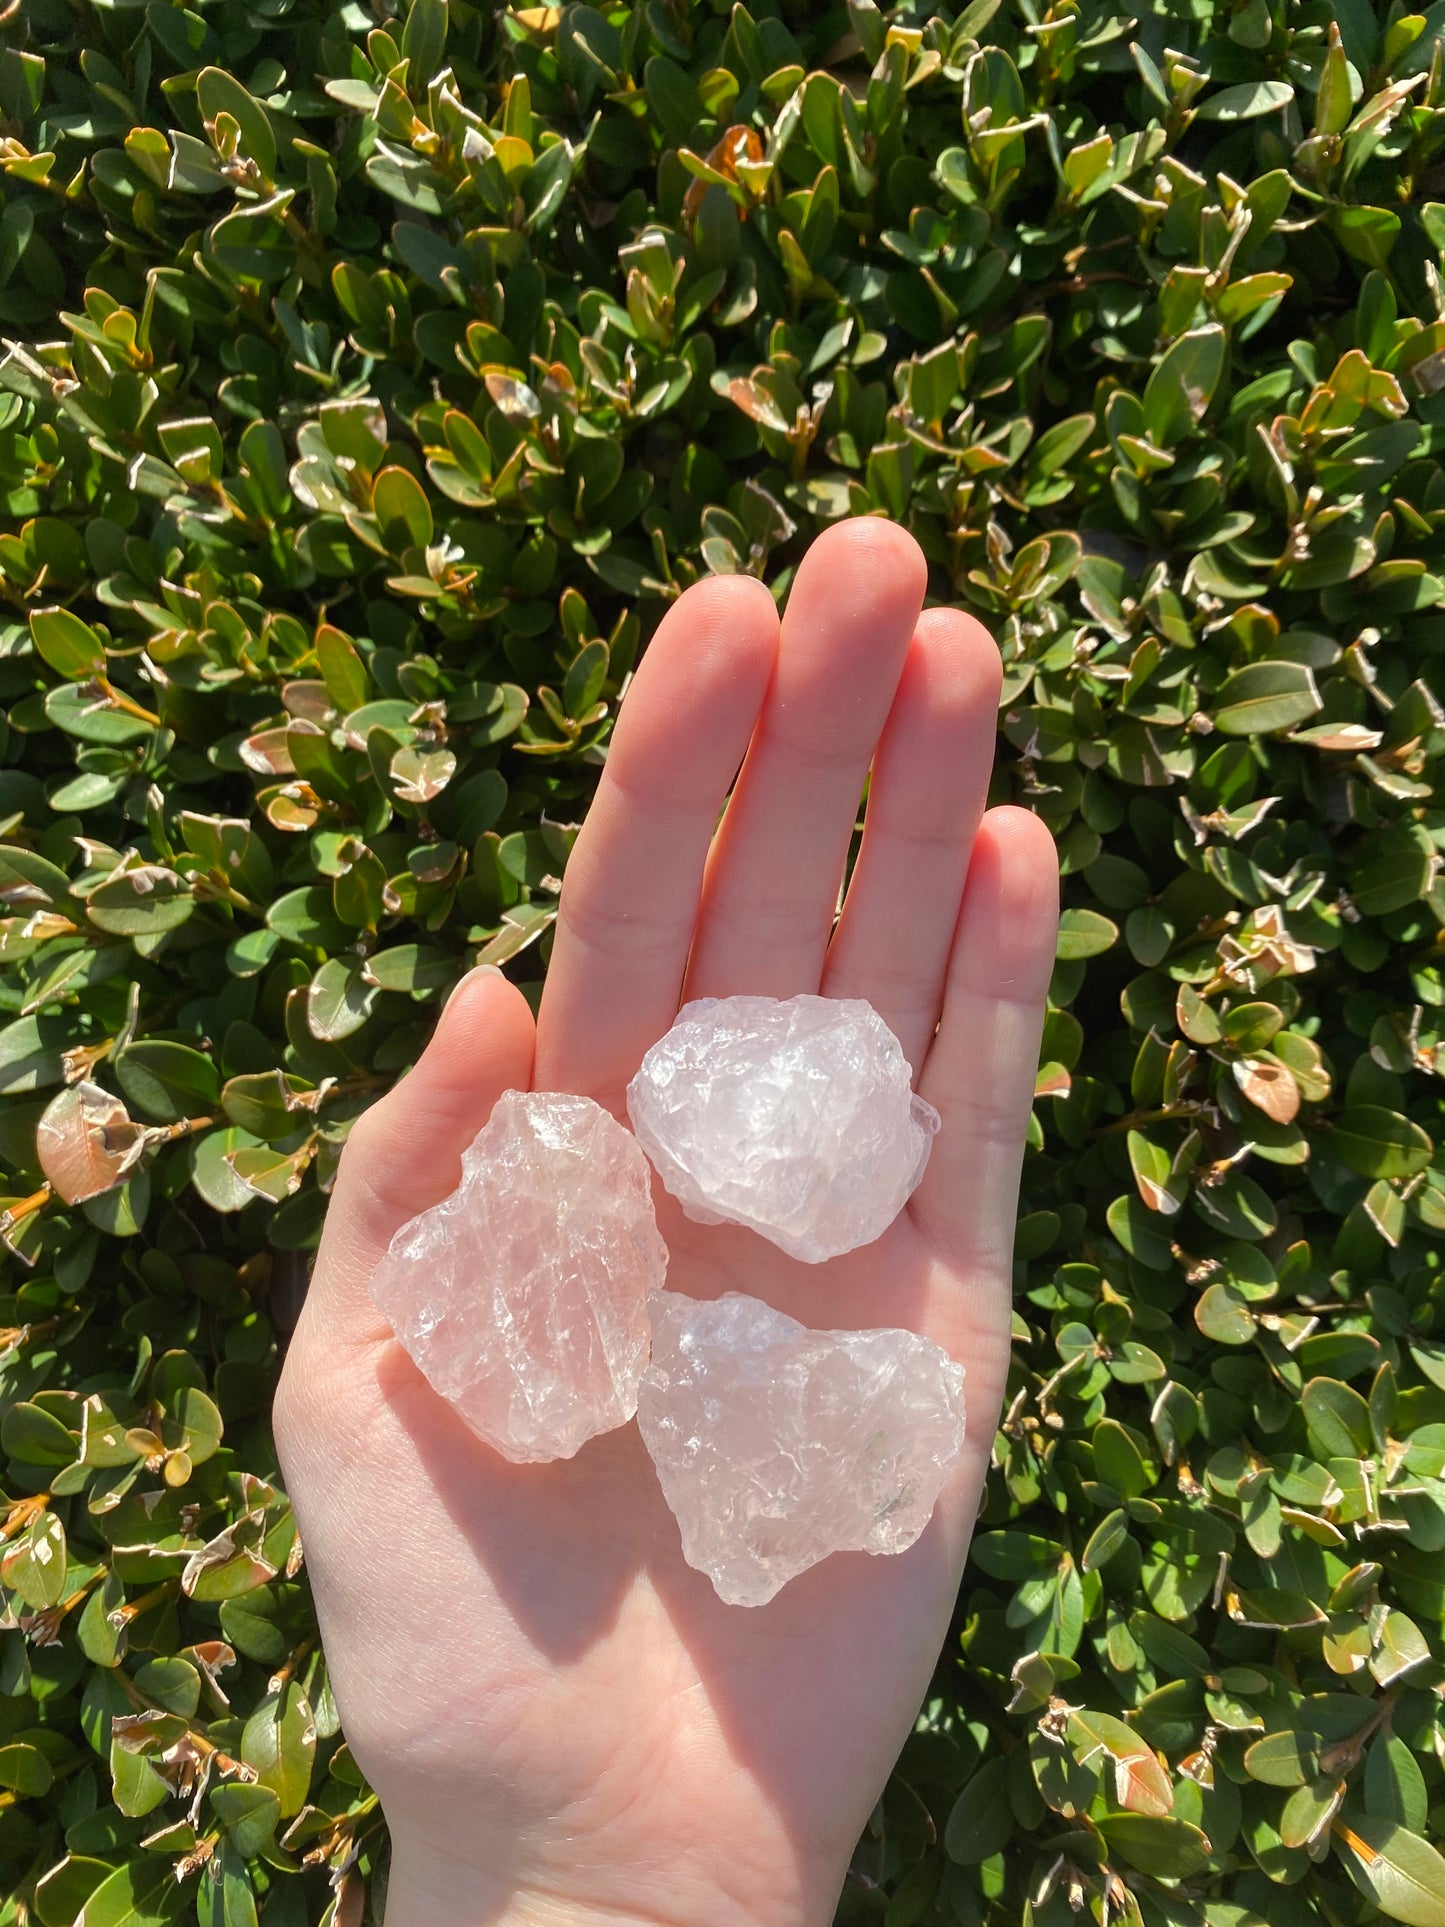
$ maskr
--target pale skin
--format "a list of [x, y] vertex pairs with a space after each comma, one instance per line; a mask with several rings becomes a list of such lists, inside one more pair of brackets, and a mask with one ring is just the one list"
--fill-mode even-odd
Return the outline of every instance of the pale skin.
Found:
[[[297, 1511], [336, 1695], [351, 1748], [380, 1796], [394, 1842], [386, 1926], [827, 1927], [857, 1838], [912, 1724], [949, 1625], [1009, 1364], [1010, 1259], [1018, 1179], [1055, 938], [1058, 875], [1048, 832], [1022, 809], [985, 809], [1001, 675], [996, 646], [970, 616], [922, 606], [926, 565], [910, 535], [874, 518], [829, 529], [803, 559], [782, 613], [756, 579], [709, 578], [672, 605], [625, 697], [598, 792], [570, 861], [540, 1018], [499, 974], [464, 978], [418, 1065], [357, 1124], [343, 1160], [307, 1304], [289, 1351], [274, 1418], [281, 1461]], [[454, 1188], [463, 1151], [506, 1088], [589, 1093], [625, 1119], [624, 1086], [685, 997], [818, 992], [870, 1000], [901, 1039], [918, 1086], [944, 1119], [922, 1187], [879, 1242], [822, 1266], [801, 1265], [743, 1229], [691, 1225], [656, 1186], [672, 1285], [697, 1298], [741, 1288], [818, 1328], [911, 1327], [967, 1366], [968, 1443], [927, 1531], [903, 1556], [835, 1555], [762, 1608], [726, 1607], [687, 1565], [635, 1426], [590, 1441], [572, 1461], [515, 1468], [475, 1438], [419, 1375], [367, 1298], [368, 1275], [398, 1225]], [[872, 770], [864, 842], [840, 918], [836, 906], [861, 793]]]

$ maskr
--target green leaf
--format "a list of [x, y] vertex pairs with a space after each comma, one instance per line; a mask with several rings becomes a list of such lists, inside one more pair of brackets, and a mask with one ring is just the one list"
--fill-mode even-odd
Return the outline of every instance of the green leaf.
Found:
[[294, 1195], [299, 1187], [311, 1155], [310, 1148], [305, 1145], [293, 1150], [269, 1146], [243, 1147], [227, 1153], [227, 1161], [236, 1177], [245, 1187], [264, 1199], [278, 1203]]
[[200, 1465], [215, 1455], [223, 1436], [224, 1426], [220, 1411], [206, 1393], [197, 1386], [187, 1385], [166, 1401], [165, 1435], [168, 1446], [177, 1437], [193, 1465]]
[[44, 1927], [71, 1927], [85, 1902], [99, 1884], [113, 1872], [111, 1864], [101, 1860], [71, 1853], [51, 1868], [38, 1882], [36, 1888], [36, 1911]]
[[1140, 1872], [1162, 1879], [1186, 1879], [1207, 1865], [1211, 1857], [1209, 1843], [1201, 1829], [1176, 1817], [1128, 1812], [1104, 1814], [1097, 1823], [1111, 1853]]
[[39, 1612], [57, 1604], [65, 1595], [68, 1560], [67, 1538], [63, 1524], [56, 1512], [41, 1511], [5, 1548], [0, 1557], [0, 1579], [33, 1611]]
[[363, 977], [363, 964], [357, 959], [331, 958], [321, 966], [312, 980], [307, 994], [307, 1024], [317, 1040], [331, 1042], [341, 1040], [353, 1034], [364, 1025], [374, 1005], [378, 990]]
[[1194, 1311], [1195, 1321], [1204, 1335], [1218, 1343], [1235, 1346], [1249, 1343], [1254, 1337], [1257, 1329], [1255, 1316], [1233, 1286], [1225, 1282], [1217, 1282], [1208, 1286], [1200, 1296]]
[[1223, 290], [1216, 303], [1216, 311], [1227, 324], [1236, 325], [1269, 303], [1276, 302], [1293, 287], [1293, 277], [1286, 272], [1273, 271], [1244, 276]]
[[1253, 1241], [1267, 1237], [1277, 1226], [1277, 1213], [1271, 1198], [1260, 1185], [1237, 1170], [1232, 1170], [1214, 1185], [1196, 1187], [1190, 1194], [1192, 1208], [1205, 1223], [1228, 1236]]
[[1359, 1105], [1348, 1108], [1336, 1120], [1328, 1141], [1333, 1150], [1350, 1169], [1371, 1178], [1403, 1178], [1425, 1169], [1434, 1153], [1433, 1141], [1422, 1128], [1402, 1115], [1375, 1105]]
[[70, 894], [70, 884], [65, 872], [34, 851], [14, 844], [0, 844], [0, 900], [7, 913], [27, 916], [36, 908], [49, 908], [65, 911]]
[[1315, 130], [1320, 135], [1337, 135], [1343, 132], [1349, 123], [1353, 108], [1349, 64], [1343, 43], [1335, 33], [1331, 40], [1316, 96], [1314, 120]]
[[586, 716], [601, 695], [607, 676], [609, 652], [605, 642], [595, 640], [585, 644], [569, 666], [563, 688], [563, 707], [569, 717], [579, 721]]
[[985, 1762], [959, 1794], [950, 1811], [944, 1834], [945, 1849], [951, 1861], [961, 1866], [973, 1866], [1003, 1850], [1013, 1836], [1015, 1823], [1009, 1797], [1008, 1761], [996, 1758]]
[[241, 153], [254, 162], [268, 180], [275, 175], [277, 164], [276, 140], [267, 112], [238, 80], [219, 67], [211, 66], [200, 72], [196, 82], [196, 94], [203, 118], [209, 126], [222, 114], [230, 115], [239, 125]]
[[1349, 877], [1350, 892], [1356, 908], [1365, 916], [1382, 917], [1423, 898], [1430, 886], [1435, 856], [1432, 842], [1421, 826], [1414, 823], [1398, 823], [1367, 843]]
[[241, 1740], [241, 1759], [256, 1771], [258, 1784], [276, 1794], [282, 1816], [298, 1814], [307, 1798], [316, 1746], [315, 1722], [310, 1703], [299, 1685], [294, 1681], [269, 1694], [247, 1721]]
[[1126, 1142], [1130, 1163], [1141, 1198], [1149, 1210], [1169, 1216], [1179, 1210], [1187, 1191], [1187, 1173], [1176, 1174], [1173, 1167], [1174, 1162], [1167, 1150], [1138, 1130], [1130, 1130]]
[[1348, 205], [1330, 209], [1329, 226], [1345, 252], [1376, 270], [1384, 271], [1402, 228], [1400, 217], [1388, 209], [1370, 206]]
[[164, 866], [141, 864], [120, 872], [98, 886], [87, 896], [86, 909], [91, 922], [109, 933], [134, 938], [154, 938], [185, 923], [197, 907], [188, 880]]
[[1409, 1746], [1398, 1735], [1382, 1734], [1371, 1742], [1366, 1755], [1364, 1779], [1364, 1796], [1367, 1810], [1372, 1817], [1392, 1821], [1417, 1833], [1427, 1827], [1429, 1800], [1424, 1775]]
[[188, 1661], [174, 1656], [153, 1659], [141, 1667], [136, 1674], [136, 1684], [150, 1703], [190, 1720], [199, 1706], [200, 1674]]
[[1171, 1243], [1166, 1220], [1148, 1208], [1136, 1194], [1115, 1198], [1106, 1210], [1106, 1222], [1109, 1229], [1128, 1253], [1151, 1270], [1162, 1271], [1170, 1269], [1173, 1263]]
[[63, 1076], [62, 1054], [69, 1041], [68, 1027], [56, 1017], [22, 1017], [0, 1030], [0, 1095], [9, 1096], [45, 1089], [60, 1083]]
[[1374, 1447], [1368, 1405], [1358, 1392], [1336, 1380], [1319, 1376], [1303, 1386], [1301, 1405], [1306, 1422], [1324, 1457], [1365, 1457]]
[[522, 197], [526, 215], [526, 231], [532, 235], [545, 234], [550, 227], [563, 203], [580, 151], [564, 137], [543, 151], [524, 181]]
[[49, 1760], [35, 1746], [21, 1742], [0, 1743], [0, 1787], [9, 1789], [25, 1798], [42, 1798], [51, 1788], [53, 1775]]
[[500, 743], [514, 735], [527, 714], [529, 703], [527, 693], [514, 684], [472, 684], [449, 703], [449, 713], [456, 721], [468, 723], [470, 738], [474, 746], [483, 747]]
[[266, 915], [267, 926], [285, 940], [303, 946], [335, 951], [344, 950], [353, 933], [335, 916], [331, 893], [316, 884], [287, 892], [271, 904]]
[[1225, 1013], [1223, 1020], [1224, 1035], [1232, 1047], [1245, 1053], [1254, 1053], [1268, 1048], [1282, 1026], [1284, 1013], [1275, 1004], [1251, 1002], [1237, 1006]]
[[221, 1104], [226, 1114], [242, 1132], [250, 1134], [250, 1142], [274, 1141], [290, 1134], [297, 1126], [302, 1097], [298, 1085], [281, 1070], [273, 1070], [240, 1075], [228, 1080], [221, 1093]]
[[211, 1208], [222, 1213], [233, 1213], [243, 1210], [257, 1201], [257, 1194], [237, 1177], [229, 1159], [232, 1154], [242, 1149], [255, 1147], [259, 1140], [247, 1131], [235, 1126], [207, 1132], [193, 1141], [192, 1156], [192, 1180], [198, 1193]]
[[1211, 715], [1216, 729], [1227, 735], [1255, 735], [1291, 729], [1317, 713], [1323, 705], [1311, 671], [1306, 664], [1277, 661], [1248, 664], [1228, 677], [1219, 692]]
[[304, 1640], [308, 1628], [307, 1603], [298, 1585], [280, 1581], [258, 1587], [225, 1601], [220, 1608], [221, 1629], [226, 1639], [244, 1656], [274, 1669]]
[[1066, 909], [1060, 914], [1056, 954], [1062, 960], [1080, 960], [1098, 955], [1109, 949], [1118, 941], [1119, 929], [1109, 918], [1089, 909]]
[[436, 216], [443, 212], [447, 192], [445, 182], [427, 163], [415, 157], [402, 157], [389, 152], [373, 153], [366, 163], [366, 175], [376, 188], [403, 206], [425, 215]]
[[409, 471], [398, 466], [389, 466], [381, 470], [374, 481], [373, 509], [379, 523], [382, 542], [390, 554], [399, 556], [409, 549], [426, 547], [432, 541], [433, 527], [432, 516], [425, 489]]
[[1370, 1661], [1370, 1671], [1380, 1685], [1386, 1689], [1431, 1660], [1430, 1645], [1418, 1626], [1402, 1612], [1390, 1608], [1379, 1631], [1379, 1648]]
[[30, 629], [35, 648], [47, 664], [68, 680], [81, 680], [104, 672], [106, 660], [105, 650], [94, 630], [66, 608], [57, 607], [33, 612], [30, 617]]
[[226, 1838], [207, 1866], [203, 1874], [196, 1904], [197, 1927], [259, 1927], [255, 1893], [245, 1860], [231, 1839]]
[[451, 954], [432, 947], [416, 944], [404, 944], [374, 953], [363, 965], [363, 976], [368, 984], [379, 990], [403, 991], [417, 997], [426, 997], [445, 987], [458, 973], [458, 960]]
[[1146, 1463], [1138, 1442], [1127, 1428], [1114, 1419], [1105, 1418], [1095, 1427], [1092, 1440], [1095, 1472], [1098, 1478], [1126, 1499], [1141, 1496], [1154, 1484], [1154, 1474]]
[[370, 677], [361, 655], [352, 641], [339, 630], [329, 625], [322, 625], [317, 631], [316, 646], [318, 664], [329, 695], [340, 713], [347, 715], [366, 704], [371, 693]]
[[113, 1736], [110, 1747], [111, 1797], [118, 1811], [128, 1818], [139, 1819], [153, 1812], [167, 1800], [170, 1790], [166, 1781], [149, 1759], [139, 1752], [128, 1750]]
[[281, 1814], [278, 1794], [269, 1786], [238, 1784], [222, 1784], [211, 1789], [210, 1806], [226, 1829], [237, 1850], [249, 1858], [258, 1855], [271, 1841]]
[[143, 1854], [117, 1868], [92, 1891], [75, 1919], [74, 1927], [156, 1927], [179, 1918], [190, 1907], [190, 1893], [176, 1878], [168, 1856]]
[[1121, 1509], [1115, 1509], [1104, 1517], [1087, 1540], [1080, 1558], [1080, 1567], [1083, 1572], [1090, 1573], [1105, 1565], [1122, 1547], [1129, 1536], [1127, 1514]]
[[224, 467], [224, 448], [219, 428], [209, 416], [194, 417], [159, 424], [157, 434], [166, 457], [186, 481], [202, 486], [219, 481]]
[[1012, 1580], [1051, 1572], [1057, 1567], [1062, 1550], [1056, 1541], [1021, 1532], [997, 1531], [981, 1535], [973, 1542], [972, 1555], [974, 1562], [986, 1572], [1001, 1579]]
[[1347, 1823], [1336, 1820], [1332, 1833], [1341, 1860], [1358, 1889], [1386, 1915], [1411, 1927], [1445, 1927], [1445, 1858], [1425, 1840], [1392, 1820], [1357, 1814]]
[[97, 695], [95, 684], [89, 682], [69, 682], [52, 687], [44, 698], [44, 712], [48, 720], [61, 730], [84, 743], [119, 749], [150, 742], [156, 730], [153, 723]]
[[1169, 448], [1201, 421], [1213, 398], [1225, 365], [1226, 333], [1214, 324], [1183, 334], [1156, 364], [1146, 386], [1143, 401], [1143, 421], [1150, 441], [1159, 448]]
[[402, 35], [402, 51], [408, 62], [408, 86], [411, 92], [420, 97], [425, 95], [429, 83], [442, 65], [446, 46], [448, 17], [447, 0], [412, 0]]
[[1267, 1785], [1292, 1788], [1303, 1785], [1319, 1771], [1319, 1742], [1313, 1735], [1293, 1730], [1278, 1730], [1251, 1744], [1245, 1752], [1244, 1765], [1251, 1778]]
[[67, 1465], [77, 1457], [78, 1439], [56, 1416], [32, 1403], [20, 1401], [11, 1406], [0, 1423], [0, 1445], [6, 1456], [31, 1465]]
[[1327, 1775], [1307, 1785], [1296, 1789], [1286, 1802], [1279, 1823], [1280, 1838], [1285, 1848], [1302, 1848], [1319, 1839], [1338, 1809], [1345, 1792], [1345, 1782]]
[[1242, 1625], [1267, 1628], [1297, 1628], [1324, 1624], [1326, 1616], [1321, 1606], [1298, 1592], [1285, 1588], [1261, 1588], [1241, 1592], [1231, 1609], [1231, 1615]]
[[1253, 118], [1277, 111], [1289, 105], [1294, 97], [1294, 88], [1288, 81], [1274, 80], [1249, 81], [1226, 88], [1208, 98], [1196, 111], [1199, 119], [1230, 122]]
[[140, 1040], [116, 1053], [113, 1060], [116, 1078], [131, 1107], [146, 1118], [163, 1124], [215, 1111], [220, 1099], [219, 1080], [215, 1065], [197, 1049], [164, 1040]]

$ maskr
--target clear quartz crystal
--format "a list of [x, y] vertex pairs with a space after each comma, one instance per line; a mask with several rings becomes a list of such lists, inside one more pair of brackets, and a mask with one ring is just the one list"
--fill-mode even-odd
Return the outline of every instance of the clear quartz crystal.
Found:
[[801, 995], [784, 1001], [747, 995], [686, 1004], [668, 1033], [649, 1050], [627, 1092], [633, 1130], [686, 1216], [700, 1223], [734, 1222], [748, 1226], [796, 1258], [813, 1264], [875, 1241], [894, 1219], [923, 1176], [939, 1114], [911, 1090], [911, 1073], [898, 1040], [868, 1003]]
[[741, 1292], [703, 1303], [667, 1289], [651, 1296], [652, 1359], [641, 1378], [638, 1423], [680, 1530], [684, 1559], [711, 1579], [720, 1599], [735, 1605], [764, 1605], [791, 1579], [835, 1551], [897, 1554], [914, 1543], [927, 1523], [964, 1440], [963, 1368], [929, 1340], [903, 1330], [815, 1331]]
[[371, 1279], [371, 1296], [425, 1376], [478, 1434], [510, 1461], [529, 1462], [571, 1457], [591, 1436], [625, 1424], [633, 1415], [649, 1345], [646, 1295], [664, 1282], [668, 1255], [656, 1225], [647, 1163], [635, 1140], [611, 1115], [585, 1096], [506, 1092], [463, 1158], [463, 1178], [456, 1192], [400, 1229]]

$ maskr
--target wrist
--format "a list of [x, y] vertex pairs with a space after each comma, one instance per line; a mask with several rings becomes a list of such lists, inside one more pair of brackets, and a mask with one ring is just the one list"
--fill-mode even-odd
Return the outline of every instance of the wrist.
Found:
[[693, 1927], [693, 1923], [670, 1912], [650, 1913], [586, 1902], [506, 1881], [460, 1865], [429, 1849], [409, 1850], [394, 1838], [384, 1894], [384, 1927]]

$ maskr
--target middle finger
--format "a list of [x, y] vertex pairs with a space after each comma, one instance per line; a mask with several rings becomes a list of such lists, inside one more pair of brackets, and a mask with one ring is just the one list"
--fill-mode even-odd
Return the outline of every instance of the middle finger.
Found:
[[867, 768], [891, 706], [926, 588], [926, 562], [915, 540], [896, 524], [871, 516], [836, 525], [817, 538], [799, 567], [784, 616], [778, 662], [759, 725], [712, 849], [684, 997], [750, 994], [783, 997], [818, 988]]

